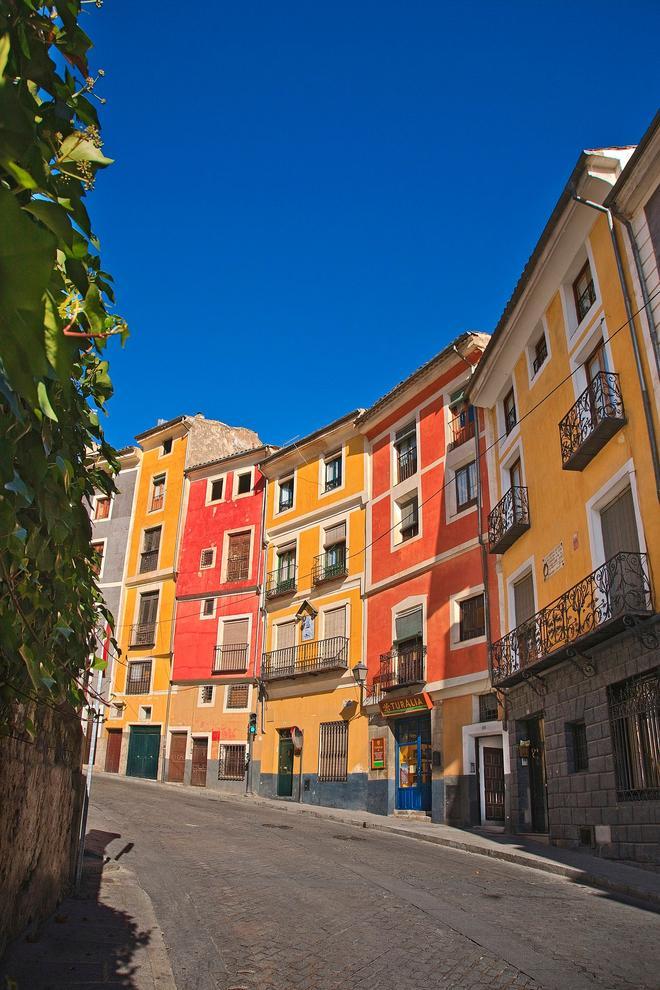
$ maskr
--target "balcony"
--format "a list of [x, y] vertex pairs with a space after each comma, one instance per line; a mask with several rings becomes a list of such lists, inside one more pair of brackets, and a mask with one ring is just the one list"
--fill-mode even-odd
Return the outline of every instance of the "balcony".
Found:
[[406, 480], [414, 475], [417, 470], [417, 448], [415, 446], [397, 452], [397, 477], [398, 483]]
[[130, 647], [142, 647], [153, 646], [155, 643], [155, 623], [139, 623], [131, 625]]
[[215, 675], [226, 673], [232, 673], [243, 672], [247, 669], [248, 661], [248, 644], [240, 645], [219, 645], [214, 648], [214, 661], [211, 673]]
[[563, 470], [581, 471], [616, 432], [625, 424], [626, 420], [618, 374], [598, 372], [559, 424]]
[[293, 565], [282, 569], [270, 572], [266, 577], [266, 599], [270, 600], [283, 595], [295, 592], [297, 585], [296, 575], [297, 573], [297, 567]]
[[264, 654], [262, 660], [262, 676], [264, 680], [271, 680], [320, 673], [333, 670], [345, 670], [348, 665], [348, 638], [339, 636], [327, 639], [303, 643], [297, 646], [280, 649]]
[[474, 411], [472, 407], [468, 409], [463, 409], [449, 421], [449, 436], [448, 451], [456, 448], [474, 437], [475, 433]]
[[489, 546], [489, 553], [504, 553], [530, 526], [528, 503], [528, 492], [526, 487], [512, 487], [497, 504], [488, 516]]
[[620, 552], [554, 601], [491, 646], [490, 657], [492, 685], [509, 686], [534, 673], [613, 635], [636, 619], [653, 615], [652, 593], [646, 554]]
[[312, 574], [312, 579], [315, 586], [321, 583], [345, 577], [348, 572], [348, 555], [345, 545], [335, 550], [324, 553], [314, 558]]
[[394, 646], [391, 651], [380, 656], [380, 672], [378, 678], [378, 685], [382, 691], [389, 691], [401, 687], [416, 685], [425, 683], [425, 668], [426, 646], [420, 643], [415, 643], [411, 645]]

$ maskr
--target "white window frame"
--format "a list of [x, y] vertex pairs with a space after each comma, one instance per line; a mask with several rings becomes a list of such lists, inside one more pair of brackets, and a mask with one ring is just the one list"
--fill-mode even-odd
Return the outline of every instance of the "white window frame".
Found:
[[[390, 551], [394, 551], [412, 544], [421, 539], [423, 534], [422, 511], [419, 478], [419, 470], [413, 477], [415, 483], [396, 497], [391, 497], [391, 518], [390, 541]], [[418, 534], [407, 539], [402, 539], [400, 530], [402, 517], [401, 512], [403, 505], [411, 501], [415, 495], [417, 500]]]
[[[414, 486], [422, 472], [421, 453], [420, 418], [421, 406], [403, 416], [389, 429], [390, 469], [390, 488], [397, 491], [397, 499], [399, 496], [399, 491], [412, 482]], [[407, 423], [414, 423], [417, 464], [416, 471], [408, 478], [402, 481], [398, 481], [398, 453], [396, 447], [396, 435]]]
[[599, 320], [595, 321], [579, 342], [575, 342], [575, 348], [570, 357], [569, 363], [572, 376], [574, 395], [576, 399], [583, 393], [589, 384], [585, 368], [585, 362], [602, 341], [606, 369], [607, 373], [611, 373], [615, 370], [613, 361], [606, 320], [603, 314]]
[[224, 628], [227, 623], [234, 621], [248, 619], [247, 645], [248, 647], [247, 662], [247, 666], [249, 667], [252, 638], [252, 631], [253, 617], [252, 613], [247, 612], [238, 614], [225, 614], [219, 617], [216, 640], [216, 646], [224, 646]]
[[227, 583], [229, 536], [249, 533], [250, 537], [250, 546], [248, 566], [248, 577], [244, 580], [249, 581], [253, 573], [255, 545], [255, 524], [252, 525], [233, 528], [224, 532], [223, 537], [222, 555], [221, 578], [221, 583]]
[[[216, 604], [217, 600], [215, 596], [207, 596], [201, 600], [200, 607], [200, 621], [206, 621], [214, 619], [216, 616]], [[213, 604], [213, 608], [212, 613], [208, 615], [204, 613], [204, 606], [205, 602], [210, 600]]]
[[[346, 454], [345, 445], [343, 444], [319, 458], [319, 498], [327, 497], [340, 492], [344, 490], [346, 485]], [[334, 488], [326, 490], [325, 486], [326, 482], [325, 472], [326, 470], [326, 464], [338, 458], [341, 460], [341, 484]]]
[[586, 510], [591, 557], [593, 571], [605, 563], [605, 555], [602, 531], [601, 514], [602, 510], [628, 487], [631, 489], [640, 553], [645, 554], [647, 550], [642, 514], [640, 509], [635, 466], [632, 457], [614, 473], [586, 503]]
[[336, 601], [328, 602], [323, 606], [319, 608], [319, 615], [318, 613], [319, 624], [318, 628], [319, 632], [318, 638], [323, 639], [327, 638], [325, 634], [325, 621], [326, 613], [343, 607], [345, 610], [345, 634], [350, 646], [351, 634], [351, 603], [349, 598], [345, 598]]
[[271, 630], [271, 651], [276, 651], [284, 648], [279, 646], [279, 636], [278, 631], [280, 626], [293, 621], [294, 627], [294, 642], [293, 647], [299, 646], [299, 637], [300, 623], [295, 622], [295, 612], [290, 613], [292, 614], [280, 616], [277, 620], [272, 623]]
[[[500, 456], [504, 456], [503, 452], [511, 445], [518, 440], [520, 433], [521, 409], [520, 411], [519, 397], [514, 373], [513, 372], [501, 392], [496, 405], [497, 414], [498, 443]], [[504, 406], [504, 400], [510, 391], [513, 391], [516, 414], [516, 423], [510, 432], [507, 435], [506, 428], [506, 416]]]
[[[224, 746], [242, 747], [243, 751], [243, 755], [244, 775], [242, 779], [244, 781], [247, 775], [247, 768], [245, 765], [247, 746], [246, 742], [227, 739], [221, 739], [218, 746], [217, 759], [219, 765], [221, 758], [221, 748]], [[219, 777], [218, 779], [220, 782], [225, 781], [232, 781], [236, 783], [241, 783], [241, 780], [236, 780], [235, 778]], [[230, 709], [230, 711], [235, 711], [235, 709]]]
[[[552, 356], [551, 345], [551, 338], [545, 314], [543, 314], [534, 329], [527, 345], [525, 349], [527, 361], [528, 377], [528, 382], [530, 389], [538, 382], [551, 361]], [[545, 338], [547, 353], [545, 360], [537, 372], [535, 373], [533, 369], [533, 363], [535, 359], [535, 347], [542, 334]]]
[[[297, 494], [296, 472], [294, 470], [281, 478], [278, 478], [275, 485], [275, 503], [273, 507], [273, 516], [282, 516], [295, 510]], [[284, 509], [280, 509], [280, 493], [282, 485], [289, 481], [293, 481], [293, 498], [291, 506]]]
[[[211, 708], [215, 706], [216, 700], [216, 685], [206, 683], [199, 686], [197, 703], [197, 707], [204, 708]], [[211, 701], [203, 701], [203, 693], [206, 688], [211, 688]]]
[[[163, 597], [162, 591], [163, 589], [162, 582], [155, 582], [147, 584], [140, 585], [136, 592], [134, 604], [132, 625], [139, 624], [140, 604], [142, 596], [150, 592], [158, 591], [158, 602], [155, 623], [155, 638], [157, 639], [159, 634], [160, 614]], [[133, 649], [141, 649], [141, 647], [136, 647]], [[138, 659], [148, 659], [147, 657], [143, 658]]]
[[100, 583], [102, 579], [106, 562], [107, 538], [108, 537], [96, 538], [93, 535], [90, 544], [92, 546], [100, 544], [102, 545], [101, 558], [101, 564], [98, 572], [95, 576], [97, 581]]
[[[208, 478], [206, 482], [205, 506], [212, 505], [218, 505], [226, 501], [227, 479], [226, 474], [222, 473]], [[213, 482], [222, 481], [222, 497], [219, 499], [212, 499], [212, 490]]]
[[[464, 589], [449, 597], [450, 615], [450, 651], [473, 647], [488, 642], [485, 631], [486, 623], [485, 609], [486, 605], [484, 583]], [[464, 640], [460, 639], [460, 603], [479, 595], [484, 596], [484, 634]]]
[[[167, 493], [167, 483], [168, 471], [158, 471], [152, 475], [149, 481], [148, 498], [147, 515], [156, 514], [164, 511], [166, 505]], [[161, 476], [163, 479], [163, 502], [160, 508], [153, 509], [151, 506], [153, 499], [154, 481]]]
[[[200, 550], [199, 566], [199, 570], [210, 570], [215, 567], [217, 552], [217, 547], [214, 545], [212, 546], [205, 547]], [[209, 564], [203, 564], [202, 561], [203, 554], [208, 551], [212, 551], [212, 562]]]
[[[245, 713], [251, 711], [252, 695], [252, 685], [244, 680], [238, 680], [234, 683], [225, 685], [223, 704], [223, 713]], [[231, 688], [239, 686], [243, 686], [247, 683], [248, 688], [247, 707], [241, 708], [228, 707], [229, 696]], [[229, 740], [226, 742], [234, 742]]]
[[422, 611], [422, 640], [423, 644], [427, 644], [428, 640], [427, 621], [427, 595], [418, 595], [416, 596], [410, 596], [397, 603], [391, 609], [391, 630], [390, 641], [393, 645], [396, 641], [396, 619], [416, 610], [421, 607]]
[[535, 562], [535, 556], [533, 555], [524, 561], [507, 577], [506, 584], [507, 618], [508, 632], [512, 632], [518, 625], [515, 609], [515, 600], [514, 585], [518, 583], [530, 573], [532, 578], [534, 597], [534, 615], [539, 611], [538, 594], [538, 586]]
[[[123, 693], [125, 697], [139, 697], [153, 694], [153, 687], [154, 683], [156, 662], [154, 656], [130, 656], [126, 661], [124, 689]], [[129, 694], [127, 691], [129, 680], [129, 668], [131, 663], [144, 663], [150, 661], [150, 670], [149, 689], [143, 694]]]
[[[171, 456], [174, 452], [175, 436], [169, 436], [171, 437], [166, 437], [161, 440], [159, 447], [158, 459], [161, 459], [165, 457]], [[163, 447], [167, 440], [171, 440], [171, 447], [169, 452], [164, 452]]]
[[[94, 494], [92, 509], [92, 518], [91, 520], [94, 525], [102, 524], [109, 521], [112, 517], [115, 498], [113, 493], [109, 495], [100, 492]], [[108, 514], [105, 518], [99, 519], [96, 518], [96, 513], [97, 501], [108, 499], [110, 504]]]
[[[242, 469], [235, 469], [233, 473], [232, 498], [234, 501], [254, 495], [255, 477], [255, 469], [253, 465]], [[238, 494], [238, 483], [239, 477], [247, 474], [250, 476], [250, 487], [248, 492]], [[294, 484], [294, 497], [295, 495], [295, 482]], [[224, 494], [224, 485], [223, 492]]]
[[[459, 510], [457, 503], [456, 480], [456, 474], [461, 470], [467, 467], [470, 463], [475, 462], [475, 472], [479, 471], [479, 464], [474, 447], [471, 443], [467, 443], [456, 449], [457, 457], [452, 457], [451, 464], [446, 464], [445, 475], [445, 524], [449, 525], [469, 515], [478, 511], [478, 502]], [[477, 489], [478, 491], [479, 480], [477, 476]]]
[[[581, 248], [577, 251], [561, 282], [560, 291], [566, 337], [569, 349], [579, 340], [582, 334], [596, 317], [598, 313], [602, 308], [602, 299], [596, 266], [591, 248], [589, 237], [587, 237]], [[573, 284], [587, 260], [594, 283], [595, 301], [583, 318], [579, 321], [574, 299]]]

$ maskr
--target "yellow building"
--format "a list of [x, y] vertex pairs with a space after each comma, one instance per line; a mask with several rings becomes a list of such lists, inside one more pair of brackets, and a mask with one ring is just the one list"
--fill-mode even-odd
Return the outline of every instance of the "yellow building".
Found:
[[[490, 646], [491, 679], [504, 697], [510, 744], [512, 811], [508, 827], [513, 831], [547, 833], [554, 844], [597, 848], [601, 855], [652, 858], [651, 819], [658, 816], [660, 787], [657, 721], [658, 657], [653, 582], [660, 580], [660, 521], [657, 474], [657, 367], [647, 321], [629, 318], [639, 307], [618, 269], [630, 275], [620, 230], [611, 231], [612, 217], [602, 205], [624, 176], [633, 148], [583, 152], [520, 279], [471, 381], [470, 402], [487, 410], [490, 485], [489, 550], [497, 556], [500, 627], [505, 635]], [[642, 725], [657, 726], [645, 735]]]
[[364, 441], [354, 425], [359, 409], [272, 455], [261, 463], [261, 469], [268, 480], [266, 502], [267, 573], [264, 592], [266, 622], [265, 649], [260, 670], [264, 691], [260, 744], [254, 755], [259, 764], [261, 793], [268, 796], [339, 807], [366, 807], [367, 774], [367, 721], [361, 710], [360, 690], [352, 670], [364, 657], [362, 604], [367, 476]]
[[161, 424], [135, 437], [143, 449], [127, 546], [121, 612], [115, 634], [121, 653], [113, 668], [109, 710], [103, 729], [106, 771], [156, 779], [164, 757], [164, 727], [167, 722], [167, 703], [171, 672], [175, 603], [177, 555], [183, 510], [184, 472], [187, 465], [258, 444], [258, 436], [250, 430], [230, 427], [199, 415], [193, 417], [181, 416]]

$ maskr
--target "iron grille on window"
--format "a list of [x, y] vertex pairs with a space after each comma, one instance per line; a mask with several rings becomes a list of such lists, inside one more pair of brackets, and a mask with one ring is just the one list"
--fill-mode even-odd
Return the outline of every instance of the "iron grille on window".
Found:
[[155, 570], [157, 568], [159, 551], [161, 534], [161, 526], [149, 529], [144, 532], [143, 550], [141, 554], [139, 572], [143, 573]]
[[498, 710], [498, 702], [496, 693], [489, 693], [479, 696], [479, 718], [480, 722], [494, 721], [498, 720], [499, 715]]
[[220, 746], [218, 768], [218, 780], [244, 780], [245, 776], [245, 744], [224, 744]]
[[484, 604], [484, 598], [483, 593], [462, 601], [459, 603], [460, 613], [460, 640], [463, 641], [483, 636], [485, 631]]
[[588, 753], [586, 729], [584, 722], [570, 723], [569, 730], [570, 736], [569, 771], [574, 773], [587, 771], [588, 767]]
[[249, 684], [238, 684], [229, 686], [227, 696], [227, 700], [226, 709], [244, 709], [248, 707], [249, 689]]
[[207, 548], [202, 550], [200, 558], [200, 568], [209, 568], [213, 566], [214, 560], [214, 550], [211, 548]]
[[475, 422], [474, 407], [464, 402], [458, 406], [451, 409], [452, 416], [449, 424], [449, 442], [448, 449], [454, 449], [474, 437], [475, 427]]
[[126, 694], [145, 694], [149, 692], [151, 676], [151, 661], [134, 661], [129, 663], [127, 673]]
[[201, 689], [201, 700], [202, 704], [211, 704], [213, 701], [214, 685], [203, 685]]
[[319, 781], [347, 781], [348, 745], [348, 723], [343, 721], [320, 723], [319, 746], [319, 770], [318, 777]]
[[620, 800], [656, 800], [660, 798], [660, 666], [654, 670], [608, 687], [608, 699], [618, 798]]

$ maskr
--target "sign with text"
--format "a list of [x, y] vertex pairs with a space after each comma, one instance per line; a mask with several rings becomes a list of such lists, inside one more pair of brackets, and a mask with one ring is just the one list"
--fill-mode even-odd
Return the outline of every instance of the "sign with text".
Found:
[[564, 557], [563, 542], [559, 542], [543, 559], [543, 575], [545, 580], [552, 576], [564, 566]]
[[407, 714], [429, 710], [433, 708], [433, 703], [428, 694], [424, 692], [419, 694], [402, 698], [384, 700], [380, 704], [380, 712], [384, 717]]
[[384, 769], [386, 766], [386, 741], [385, 737], [377, 737], [371, 739], [371, 754], [370, 767], [372, 770], [379, 769]]

